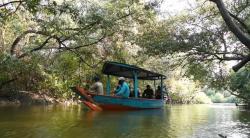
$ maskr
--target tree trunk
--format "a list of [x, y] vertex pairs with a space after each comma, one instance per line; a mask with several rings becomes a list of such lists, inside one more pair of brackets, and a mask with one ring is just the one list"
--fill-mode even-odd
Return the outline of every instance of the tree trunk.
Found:
[[[230, 15], [230, 14], [226, 8], [222, 0], [209, 0], [215, 3], [216, 3], [221, 15], [229, 29], [239, 40], [240, 42], [246, 46], [249, 50], [250, 52], [250, 34], [248, 34], [241, 30], [237, 24], [235, 23]], [[232, 68], [236, 72], [241, 68], [247, 64], [250, 60], [250, 57], [248, 56]]]
[[2, 53], [4, 50], [5, 45], [4, 40], [4, 28], [0, 29], [0, 52]]
[[233, 33], [240, 41], [242, 43], [250, 50], [250, 38], [249, 34], [246, 33], [242, 31], [239, 27], [232, 19], [222, 0], [211, 0], [209, 1], [215, 2], [219, 10], [221, 15], [229, 29], [229, 30], [233, 32]]

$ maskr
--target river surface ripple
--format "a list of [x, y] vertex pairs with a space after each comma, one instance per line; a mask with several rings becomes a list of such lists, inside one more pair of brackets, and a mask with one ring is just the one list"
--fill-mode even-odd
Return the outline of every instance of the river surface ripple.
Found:
[[113, 112], [109, 111], [99, 112], [94, 112], [88, 111], [82, 106], [36, 106], [4, 107], [0, 107], [0, 137], [3, 138], [194, 138], [220, 138], [219, 134], [231, 138], [246, 138], [250, 137], [250, 112], [242, 109], [237, 108], [232, 104], [213, 104], [211, 105], [166, 105], [164, 109], [154, 110], [131, 111], [121, 112]]

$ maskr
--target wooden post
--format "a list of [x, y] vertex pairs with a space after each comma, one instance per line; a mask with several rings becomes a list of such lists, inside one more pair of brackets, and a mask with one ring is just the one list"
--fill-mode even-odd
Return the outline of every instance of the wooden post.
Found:
[[156, 91], [157, 90], [156, 85], [156, 80], [154, 80], [154, 96]]
[[161, 75], [161, 98], [163, 99], [164, 98], [163, 93], [163, 77]]
[[134, 85], [134, 90], [135, 98], [139, 97], [138, 96], [138, 81], [137, 74], [134, 70], [133, 75], [134, 73], [134, 81], [133, 79]]
[[106, 89], [106, 93], [109, 97], [110, 93], [111, 86], [110, 79], [110, 75], [107, 75], [107, 80]]

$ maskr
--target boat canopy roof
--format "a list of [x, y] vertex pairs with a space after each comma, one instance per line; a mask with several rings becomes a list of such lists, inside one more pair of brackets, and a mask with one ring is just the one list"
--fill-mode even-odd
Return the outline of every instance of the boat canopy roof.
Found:
[[161, 79], [166, 79], [166, 76], [165, 76], [161, 74], [146, 70], [133, 65], [126, 64], [122, 63], [108, 61], [104, 63], [103, 67], [102, 72], [107, 75], [111, 75], [120, 77], [131, 78], [133, 79], [134, 77], [134, 73], [138, 74], [137, 75], [137, 78], [143, 80], [157, 80], [163, 78]]

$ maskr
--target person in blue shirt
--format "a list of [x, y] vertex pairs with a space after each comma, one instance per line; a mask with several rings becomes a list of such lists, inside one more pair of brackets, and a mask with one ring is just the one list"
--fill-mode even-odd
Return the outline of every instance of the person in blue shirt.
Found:
[[118, 77], [119, 83], [119, 88], [115, 90], [115, 96], [120, 96], [124, 98], [128, 98], [130, 94], [130, 90], [128, 85], [125, 81], [125, 78], [124, 77], [120, 77], [119, 79]]
[[114, 91], [114, 95], [118, 93], [120, 91], [121, 87], [121, 81], [119, 79], [118, 84], [115, 89]]

